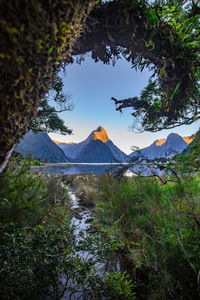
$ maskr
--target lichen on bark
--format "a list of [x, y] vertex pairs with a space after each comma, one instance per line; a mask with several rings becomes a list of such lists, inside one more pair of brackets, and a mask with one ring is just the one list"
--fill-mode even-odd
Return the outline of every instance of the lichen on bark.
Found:
[[95, 2], [96, 1], [82, 0], [0, 0], [0, 79], [1, 77], [0, 87], [0, 165], [2, 165], [7, 154], [19, 139], [20, 137], [24, 135], [30, 122], [35, 116], [37, 109], [40, 104], [40, 100], [48, 90], [49, 85], [62, 65], [71, 62], [71, 52], [75, 41], [79, 36], [82, 30], [82, 25]]

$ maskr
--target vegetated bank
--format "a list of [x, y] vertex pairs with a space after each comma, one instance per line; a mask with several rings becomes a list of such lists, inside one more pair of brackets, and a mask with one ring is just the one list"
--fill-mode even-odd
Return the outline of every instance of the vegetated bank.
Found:
[[[96, 262], [112, 261], [118, 246], [114, 238], [104, 238], [94, 234], [86, 238], [82, 237], [77, 241], [74, 233], [75, 229], [71, 221], [72, 217], [71, 203], [66, 186], [70, 181], [64, 176], [41, 176], [41, 174], [32, 174], [29, 169], [33, 163], [38, 165], [36, 161], [13, 158], [10, 163], [5, 173], [1, 175], [0, 188], [0, 287], [1, 299], [62, 299], [67, 290], [72, 297], [76, 292], [81, 290], [83, 299], [134, 299], [133, 285], [127, 274], [119, 272], [110, 272], [102, 270], [101, 275], [95, 268]], [[84, 259], [79, 253], [85, 251], [91, 255], [95, 255], [96, 261]]]
[[[0, 290], [2, 299], [36, 299], [47, 299], [51, 297], [61, 300], [67, 289], [73, 295], [76, 291], [81, 289], [84, 299], [153, 299], [199, 299], [200, 239], [200, 207], [199, 203], [200, 187], [200, 177], [198, 173], [198, 157], [194, 151], [193, 167], [191, 161], [191, 154], [187, 156], [180, 156], [169, 164], [178, 177], [164, 175], [162, 183], [158, 178], [148, 178], [136, 177], [119, 179], [113, 176], [55, 176], [35, 174], [30, 173], [31, 161], [14, 158], [11, 162], [5, 174], [1, 177], [0, 202], [0, 221], [1, 225], [0, 246], [1, 250], [0, 269]], [[86, 238], [82, 237], [78, 243], [76, 239], [71, 221], [73, 214], [67, 188], [69, 184], [74, 188], [80, 199], [80, 205], [86, 206], [93, 210], [93, 229], [90, 236]], [[123, 259], [124, 264], [121, 272], [106, 271], [100, 274], [95, 270], [95, 263], [108, 261], [111, 265], [119, 252]], [[96, 261], [83, 259], [78, 253], [88, 251], [96, 257]]]
[[162, 183], [157, 177], [149, 178], [138, 177], [126, 178], [119, 180], [111, 176], [103, 176], [98, 178], [92, 179], [88, 177], [87, 179], [81, 178], [75, 184], [78, 193], [86, 205], [94, 206], [94, 216], [93, 225], [102, 233], [106, 236], [116, 239], [126, 262], [127, 270], [135, 284], [136, 299], [198, 299], [200, 295], [199, 287], [200, 279], [200, 188], [200, 173], [199, 175], [196, 167], [194, 176], [194, 167], [198, 163], [196, 158], [196, 163], [192, 166], [190, 156], [180, 156], [175, 160], [169, 163], [178, 177], [166, 174]]

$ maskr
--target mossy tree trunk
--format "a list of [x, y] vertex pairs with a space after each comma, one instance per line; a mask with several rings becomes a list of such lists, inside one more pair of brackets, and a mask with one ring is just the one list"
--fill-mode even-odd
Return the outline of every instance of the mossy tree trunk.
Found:
[[95, 1], [85, 0], [0, 0], [0, 79], [1, 77], [0, 87], [0, 171], [5, 165], [5, 160], [8, 153], [25, 133], [30, 122], [34, 118], [41, 99], [45, 95], [52, 80], [62, 65], [71, 62], [71, 52], [75, 41], [79, 36], [82, 30], [82, 25], [91, 8], [93, 7]]

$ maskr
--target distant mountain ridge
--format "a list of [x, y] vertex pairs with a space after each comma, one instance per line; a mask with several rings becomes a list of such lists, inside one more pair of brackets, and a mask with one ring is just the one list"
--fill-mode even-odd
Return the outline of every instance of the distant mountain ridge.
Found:
[[162, 139], [154, 141], [150, 146], [134, 152], [129, 155], [130, 160], [131, 159], [135, 158], [136, 160], [139, 164], [137, 164], [130, 168], [130, 170], [134, 173], [139, 173], [143, 174], [147, 176], [153, 173], [161, 175], [163, 172], [158, 168], [151, 166], [153, 165], [148, 165], [148, 162], [155, 159], [159, 159], [164, 158], [168, 160], [172, 158], [174, 156], [180, 153], [186, 148], [187, 148], [188, 144], [192, 139], [185, 137], [184, 138], [177, 134], [173, 133], [172, 133], [168, 135], [167, 139]]
[[35, 134], [31, 131], [29, 131], [19, 142], [16, 146], [14, 150], [17, 152], [22, 153], [20, 154], [24, 157], [32, 156], [30, 157], [44, 161], [47, 161], [53, 163], [64, 163], [68, 162], [68, 160], [62, 149], [59, 148], [50, 138], [47, 133], [43, 132], [39, 132]]
[[[15, 147], [15, 151], [21, 153], [24, 157], [31, 156], [34, 158], [53, 163], [77, 162], [84, 163], [123, 163], [128, 161], [132, 158], [138, 156], [138, 152], [133, 152], [128, 156], [115, 145], [109, 138], [107, 133], [103, 127], [99, 126], [98, 128], [90, 133], [87, 139], [79, 143], [64, 143], [57, 141], [53, 142], [45, 132], [41, 132], [34, 134], [31, 130], [25, 135]], [[182, 152], [192, 140], [192, 138], [186, 137], [182, 137], [177, 134], [172, 133], [165, 139], [161, 139], [157, 140], [149, 146], [140, 150], [140, 154], [141, 156], [151, 160], [157, 158], [170, 158], [176, 154]], [[142, 158], [138, 159], [141, 161]]]
[[[192, 138], [186, 137], [181, 137], [180, 135], [173, 133], [172, 133], [168, 135], [167, 139], [163, 139], [157, 140], [154, 142], [149, 146], [144, 148], [139, 151], [140, 155], [150, 160], [152, 160], [158, 158], [170, 158], [184, 150], [192, 140]], [[138, 152], [136, 151], [137, 152], [133, 152], [128, 156], [131, 158], [138, 156]]]
[[[77, 162], [95, 163], [103, 162], [101, 163], [126, 162], [132, 158], [138, 156], [138, 152], [133, 152], [128, 156], [117, 147], [109, 138], [105, 130], [101, 125], [97, 129], [91, 132], [87, 139], [79, 143], [63, 143], [56, 141], [57, 145], [63, 150], [65, 154], [71, 162]], [[174, 133], [170, 133], [166, 139], [164, 138], [154, 141], [151, 145], [140, 150], [140, 156], [145, 158], [151, 160], [158, 158], [170, 158], [184, 150], [193, 139], [189, 137], [182, 137], [179, 135]]]
[[128, 156], [123, 152], [115, 145], [113, 143], [109, 138], [105, 130], [101, 125], [97, 129], [91, 132], [87, 139], [79, 143], [58, 143], [57, 145], [63, 150], [65, 154], [70, 160], [74, 162], [97, 163], [106, 163], [123, 162], [127, 162]]

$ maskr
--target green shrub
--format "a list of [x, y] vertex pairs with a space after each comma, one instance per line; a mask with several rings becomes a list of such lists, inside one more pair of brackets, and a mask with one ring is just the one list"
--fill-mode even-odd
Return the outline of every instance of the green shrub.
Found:
[[0, 265], [1, 272], [0, 275], [0, 287], [1, 299], [42, 299], [42, 295], [44, 297], [51, 296], [58, 297], [59, 293], [59, 280], [58, 276], [62, 270], [62, 265], [66, 256], [65, 253], [66, 249], [71, 249], [73, 242], [72, 230], [66, 225], [61, 227], [57, 227], [52, 225], [44, 226], [38, 225], [33, 228], [16, 229], [14, 225], [10, 224], [1, 228], [0, 241], [1, 254]]
[[[98, 235], [92, 235], [76, 240], [74, 233], [74, 228], [71, 223], [71, 216], [70, 203], [66, 189], [61, 182], [61, 178], [37, 175], [30, 172], [30, 163], [26, 161], [19, 162], [15, 160], [10, 164], [9, 168], [2, 178], [0, 193], [0, 291], [1, 299], [61, 299], [66, 291], [72, 295], [79, 290], [82, 290], [83, 299], [101, 299], [105, 297], [112, 300], [114, 296], [118, 299], [134, 299], [132, 292], [132, 283], [127, 274], [118, 272], [108, 272], [96, 270], [95, 264], [109, 262], [116, 253], [119, 244], [114, 240], [110, 239], [106, 240]], [[88, 253], [90, 259], [84, 259], [84, 253]]]
[[66, 189], [62, 187], [58, 179], [51, 177], [42, 178], [39, 174], [33, 174], [29, 171], [31, 164], [27, 161], [23, 161], [20, 163], [17, 161], [13, 161], [3, 178], [1, 182], [0, 197], [0, 219], [2, 223], [13, 222], [17, 223], [20, 226], [28, 225], [29, 226], [41, 223], [42, 219], [54, 208], [69, 201], [67, 194]]
[[165, 185], [161, 185], [159, 181], [151, 178], [133, 178], [120, 182], [111, 177], [103, 177], [99, 183], [99, 194], [96, 200], [97, 204], [95, 211], [96, 212], [95, 225], [102, 231], [116, 238], [124, 249], [128, 254], [128, 260], [132, 262], [132, 273], [136, 274], [135, 278], [138, 285], [138, 295], [147, 298], [147, 294], [156, 299], [197, 299], [199, 295], [198, 292], [198, 283], [200, 264], [200, 247], [199, 243], [200, 239], [200, 181], [199, 177], [183, 178], [180, 183], [169, 183]]
[[[16, 229], [15, 224], [9, 224], [1, 228], [0, 237], [0, 287], [1, 299], [46, 299], [49, 297], [55, 299], [60, 299], [66, 291], [73, 293], [82, 290], [85, 299], [101, 299], [104, 297], [111, 300], [114, 296], [118, 299], [128, 299], [133, 300], [134, 296], [132, 292], [132, 282], [126, 273], [98, 271], [95, 268], [95, 263], [101, 263], [112, 258], [117, 246], [116, 242], [111, 240], [102, 240], [97, 236], [81, 240], [77, 245], [73, 233], [73, 229], [67, 223], [63, 226], [47, 225], [38, 225], [33, 228]], [[87, 260], [81, 257], [81, 251], [86, 251], [91, 257], [96, 258]]]

